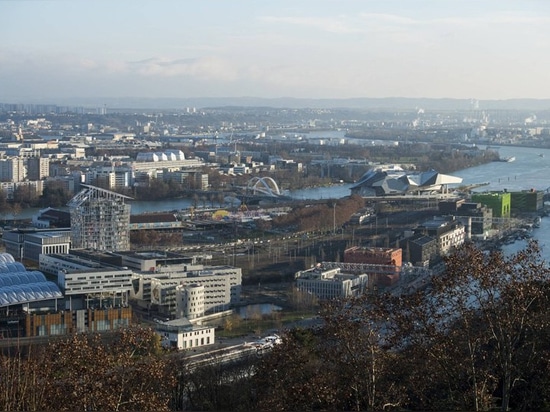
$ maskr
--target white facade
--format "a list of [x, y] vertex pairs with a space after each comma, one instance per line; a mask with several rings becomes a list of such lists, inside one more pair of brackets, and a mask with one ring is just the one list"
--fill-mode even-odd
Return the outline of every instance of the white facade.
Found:
[[320, 266], [315, 268], [299, 272], [295, 275], [296, 279], [296, 286], [298, 290], [316, 295], [320, 299], [330, 299], [348, 297], [360, 295], [367, 289], [368, 279], [368, 274], [362, 274], [358, 275], [352, 274], [347, 274], [341, 273], [341, 268], [325, 269]]
[[205, 308], [205, 288], [203, 285], [193, 284], [188, 285], [178, 285], [176, 288], [176, 318], [181, 318], [185, 317], [189, 319], [195, 319], [204, 316]]
[[464, 243], [466, 238], [466, 231], [464, 225], [460, 225], [455, 228], [447, 232], [441, 234], [438, 238], [439, 249], [441, 255], [445, 255], [449, 253], [453, 249], [458, 247]]
[[105, 268], [101, 269], [92, 269], [76, 271], [60, 271], [58, 275], [58, 285], [64, 292], [65, 296], [95, 293], [103, 293], [107, 292], [118, 293], [129, 293], [131, 286], [131, 279], [132, 271], [128, 269], [110, 269]]
[[215, 342], [215, 328], [208, 326], [195, 326], [190, 324], [190, 322], [184, 319], [178, 319], [176, 320], [162, 323], [157, 325], [157, 333], [161, 336], [163, 345], [169, 347], [174, 347], [180, 350], [191, 349], [214, 344]]
[[239, 304], [242, 286], [242, 269], [230, 266], [208, 266], [201, 269], [187, 272], [175, 271], [167, 271], [160, 273], [150, 273], [134, 274], [133, 279], [136, 287], [132, 288], [130, 298], [145, 301], [144, 303], [152, 303], [163, 307], [164, 311], [175, 317], [177, 313], [178, 300], [176, 287], [180, 286], [185, 287], [193, 285], [193, 287], [202, 286], [204, 290], [204, 312], [208, 313], [219, 312], [229, 309], [231, 305]]

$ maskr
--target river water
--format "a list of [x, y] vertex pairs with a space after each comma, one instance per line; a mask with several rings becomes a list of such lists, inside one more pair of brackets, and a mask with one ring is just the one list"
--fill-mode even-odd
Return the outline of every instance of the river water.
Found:
[[[463, 178], [462, 185], [470, 185], [484, 183], [489, 183], [474, 190], [478, 192], [489, 191], [517, 191], [535, 189], [539, 191], [546, 191], [550, 186], [550, 149], [543, 149], [522, 147], [502, 146], [497, 149], [501, 158], [516, 157], [514, 162], [493, 162], [455, 172], [451, 174]], [[342, 184], [328, 187], [302, 189], [286, 193], [291, 197], [302, 200], [335, 199], [342, 198], [349, 195], [352, 184]], [[132, 214], [156, 211], [163, 211], [187, 208], [192, 204], [190, 199], [179, 199], [170, 201], [154, 202], [132, 202]], [[550, 217], [544, 217], [539, 228], [534, 228], [532, 234], [534, 239], [538, 240], [543, 249], [543, 254], [547, 260], [550, 260]], [[519, 241], [511, 245], [506, 245], [504, 249], [507, 253], [516, 252], [525, 246], [525, 241]]]
[[[544, 149], [506, 146], [502, 146], [497, 149], [501, 158], [516, 157], [514, 162], [493, 162], [455, 172], [451, 174], [463, 178], [462, 186], [488, 182], [488, 185], [477, 188], [476, 192], [489, 191], [499, 191], [503, 190], [516, 191], [534, 189], [541, 191], [545, 191], [550, 188], [550, 149]], [[299, 200], [338, 199], [349, 195], [352, 184], [343, 184], [327, 187], [303, 189], [286, 193], [292, 197]], [[159, 201], [136, 201], [131, 203], [131, 213], [135, 214], [186, 209], [193, 205], [192, 199], [174, 199]], [[543, 247], [547, 244], [550, 249], [550, 218], [543, 218], [540, 228], [533, 229], [533, 235]], [[36, 214], [37, 209], [28, 209], [19, 214], [16, 218], [29, 218]], [[508, 247], [512, 250], [518, 248], [522, 244], [520, 243]], [[550, 251], [545, 252], [550, 256]]]

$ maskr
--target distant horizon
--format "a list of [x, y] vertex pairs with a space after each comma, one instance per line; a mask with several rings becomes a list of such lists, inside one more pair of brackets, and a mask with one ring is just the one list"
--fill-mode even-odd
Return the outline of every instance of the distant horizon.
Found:
[[0, 96], [0, 104], [18, 104], [66, 106], [93, 108], [122, 109], [183, 109], [189, 107], [199, 108], [222, 107], [262, 107], [308, 109], [410, 109], [475, 110], [507, 109], [514, 110], [550, 110], [550, 98], [467, 99], [447, 97], [443, 98], [418, 97], [366, 97], [344, 98], [306, 98], [284, 97], [256, 97], [252, 96], [232, 97], [98, 97], [69, 97], [53, 99], [39, 98], [21, 100], [7, 99]]

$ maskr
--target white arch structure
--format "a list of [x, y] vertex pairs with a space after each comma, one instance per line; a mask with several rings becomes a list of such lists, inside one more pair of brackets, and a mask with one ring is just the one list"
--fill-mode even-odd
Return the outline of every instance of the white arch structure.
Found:
[[267, 196], [276, 197], [282, 195], [277, 184], [271, 177], [254, 177], [248, 181], [246, 192], [255, 195], [263, 195]]

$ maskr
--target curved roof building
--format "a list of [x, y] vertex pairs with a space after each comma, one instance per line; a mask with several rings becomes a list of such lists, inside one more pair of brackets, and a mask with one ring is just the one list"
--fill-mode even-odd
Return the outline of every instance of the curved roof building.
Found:
[[54, 283], [46, 280], [45, 276], [41, 272], [35, 271], [19, 271], [17, 272], [4, 272], [0, 273], [0, 307], [52, 299], [62, 298], [63, 296], [58, 286]]
[[460, 184], [463, 178], [442, 174], [432, 170], [424, 172], [414, 172], [410, 173], [400, 170], [389, 170], [371, 169], [364, 174], [355, 185], [350, 188], [352, 194], [357, 194], [365, 197], [378, 196], [401, 195], [417, 193], [440, 192], [444, 192], [449, 184]]

